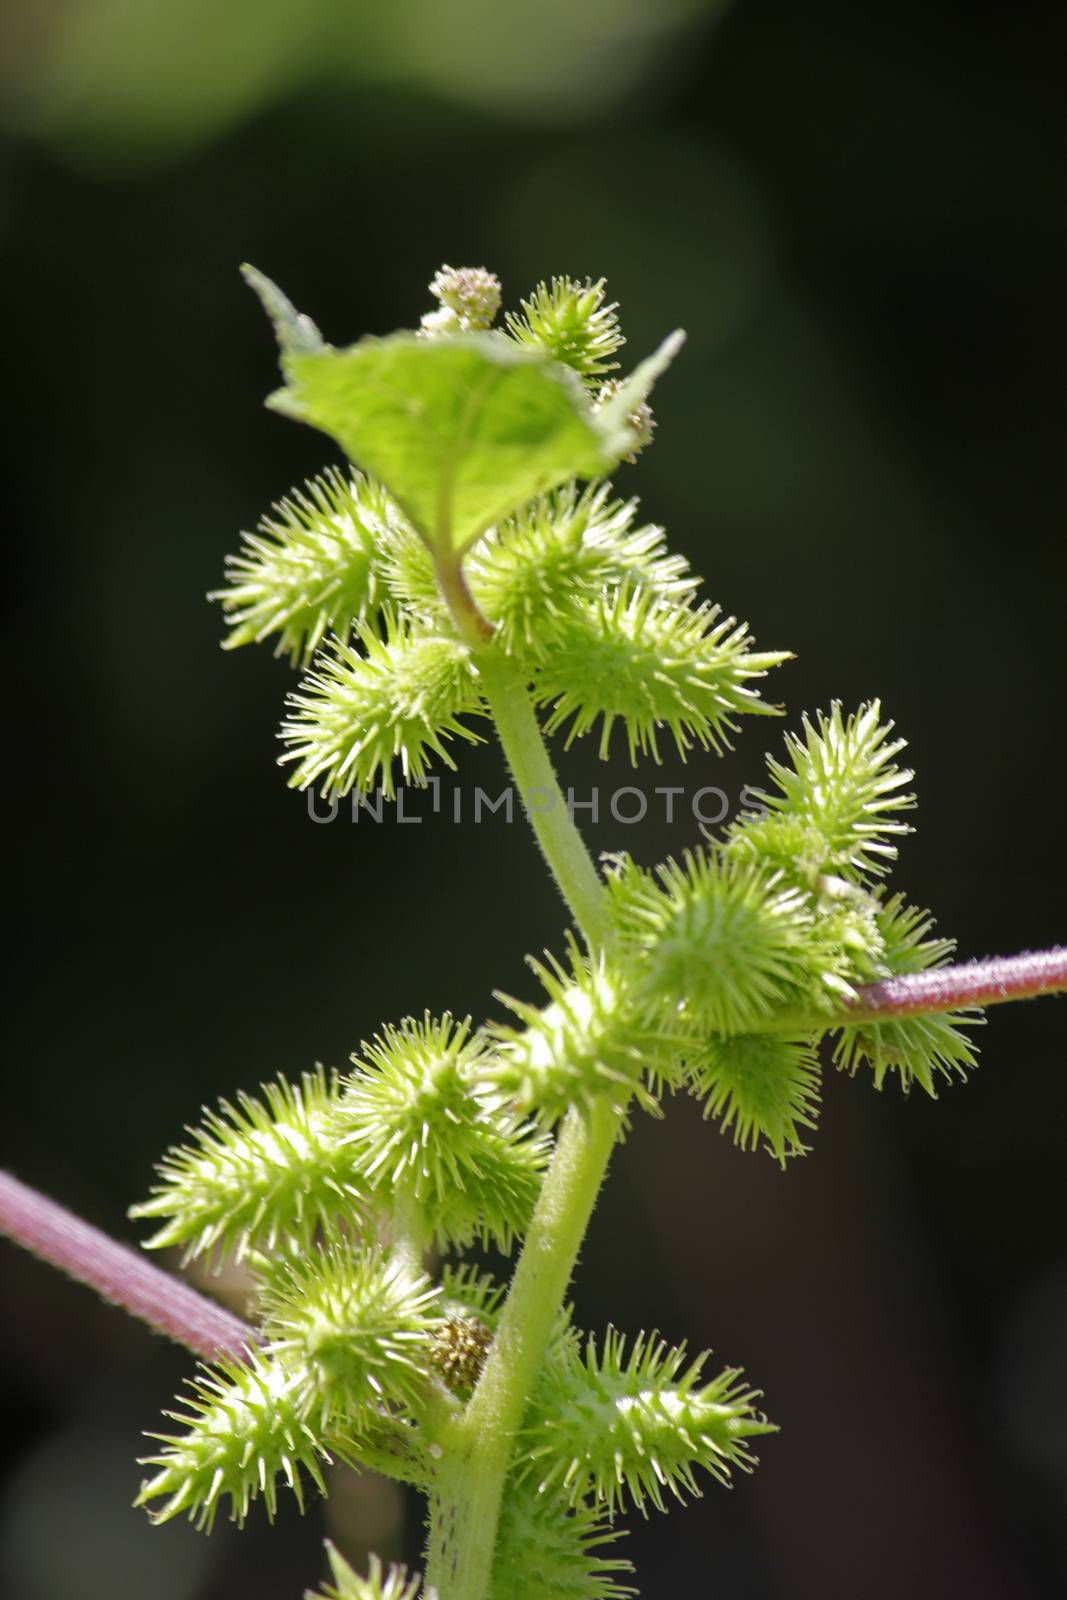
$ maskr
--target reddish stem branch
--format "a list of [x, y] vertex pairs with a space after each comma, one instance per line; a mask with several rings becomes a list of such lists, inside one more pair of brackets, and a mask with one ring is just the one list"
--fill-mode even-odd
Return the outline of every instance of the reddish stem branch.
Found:
[[1050, 950], [968, 963], [886, 980], [864, 987], [856, 1004], [849, 1009], [849, 1020], [875, 1020], [988, 1006], [1002, 1002], [1067, 991], [1067, 947], [1057, 947]]
[[0, 1232], [152, 1327], [205, 1359], [242, 1358], [257, 1339], [248, 1324], [187, 1285], [7, 1173], [0, 1171]]

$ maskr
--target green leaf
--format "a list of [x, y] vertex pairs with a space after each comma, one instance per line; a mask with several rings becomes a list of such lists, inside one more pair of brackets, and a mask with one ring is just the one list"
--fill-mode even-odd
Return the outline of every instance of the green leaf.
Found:
[[316, 327], [266, 278], [248, 266], [243, 273], [274, 322], [287, 386], [267, 402], [281, 413], [321, 429], [339, 442], [351, 459], [382, 482], [431, 549], [450, 558], [471, 546], [488, 528], [535, 497], [573, 477], [598, 479], [631, 453], [640, 441], [628, 417], [681, 346], [681, 335], [675, 334], [624, 383], [610, 402], [596, 408], [576, 374], [538, 350], [522, 349], [501, 333], [475, 332], [430, 339], [409, 332], [365, 340], [340, 351], [323, 343]]
[[268, 278], [251, 265], [246, 264], [241, 267], [242, 276], [260, 300], [274, 327], [284, 363], [294, 353], [315, 351], [325, 348], [324, 342], [314, 322], [304, 314], [298, 312], [286, 295]]
[[624, 441], [621, 428], [598, 421], [578, 379], [559, 364], [517, 348], [495, 333], [471, 333], [434, 341], [403, 332], [383, 339], [369, 338], [345, 350], [292, 351], [285, 362], [289, 384], [268, 402], [284, 414], [314, 425], [338, 440], [350, 457], [383, 482], [428, 544], [442, 552], [465, 549], [493, 524], [538, 494], [573, 476], [598, 477], [615, 464]]

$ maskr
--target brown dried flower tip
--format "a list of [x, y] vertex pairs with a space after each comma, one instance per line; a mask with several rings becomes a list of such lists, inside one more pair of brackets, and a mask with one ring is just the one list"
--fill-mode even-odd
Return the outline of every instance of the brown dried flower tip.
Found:
[[460, 1315], [452, 1314], [441, 1324], [435, 1334], [431, 1360], [448, 1388], [459, 1395], [474, 1390], [483, 1368], [493, 1339], [492, 1331], [478, 1318], [472, 1315]]

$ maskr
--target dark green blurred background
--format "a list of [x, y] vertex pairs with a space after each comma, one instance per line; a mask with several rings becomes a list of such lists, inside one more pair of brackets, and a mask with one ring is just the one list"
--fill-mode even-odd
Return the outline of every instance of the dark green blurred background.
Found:
[[[522, 954], [560, 943], [561, 913], [523, 829], [495, 822], [315, 826], [272, 764], [286, 670], [265, 653], [219, 654], [220, 618], [203, 602], [238, 531], [331, 451], [260, 405], [275, 376], [272, 338], [235, 268], [249, 258], [278, 279], [336, 343], [417, 320], [439, 261], [493, 266], [512, 304], [542, 273], [606, 274], [637, 356], [677, 323], [690, 343], [657, 395], [658, 441], [624, 482], [764, 644], [796, 650], [777, 687], [792, 712], [878, 693], [911, 741], [922, 806], [897, 879], [974, 956], [1065, 937], [1063, 852], [1065, 167], [1064, 7], [611, 0], [389, 0], [11, 0], [0, 22], [4, 116], [0, 161], [10, 653], [6, 739], [17, 797], [7, 832], [12, 976], [0, 1162], [128, 1238], [124, 1207], [147, 1190], [152, 1161], [205, 1100], [320, 1059], [337, 1065], [377, 1023], [426, 1006], [487, 1014], [493, 987], [531, 992]], [[980, 1075], [934, 1102], [830, 1076], [814, 1157], [782, 1174], [764, 1157], [742, 1157], [686, 1103], [639, 1130], [619, 1159], [576, 1286], [583, 1320], [657, 1326], [746, 1367], [782, 1428], [754, 1479], [633, 1532], [643, 1592], [760, 1600], [1053, 1597], [1067, 1582], [1067, 1230], [1063, 1195], [1067, 1010], [1045, 1001], [992, 1015]], [[323, 1509], [205, 1538], [130, 1511], [142, 1441], [190, 1360], [8, 1247], [0, 1248], [0, 1593], [8, 1600], [294, 1600], [318, 1572]], [[328, 1511], [346, 1547], [417, 1556], [417, 1530], [390, 1488], [346, 1477]], [[741, 788], [781, 733], [760, 723], [729, 760], [631, 777], [620, 754], [606, 782]], [[651, 860], [696, 839], [691, 820], [665, 826], [660, 804], [642, 828], [601, 822], [593, 842]], [[498, 784], [498, 755], [490, 745], [463, 759], [462, 787]], [[565, 780], [583, 791], [602, 775], [584, 747], [564, 759]]]

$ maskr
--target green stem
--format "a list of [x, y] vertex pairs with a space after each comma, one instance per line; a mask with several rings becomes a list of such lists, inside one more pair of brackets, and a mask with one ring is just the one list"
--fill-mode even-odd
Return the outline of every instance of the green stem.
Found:
[[393, 1251], [415, 1277], [424, 1270], [424, 1258], [429, 1242], [422, 1210], [411, 1200], [397, 1201], [393, 1209], [390, 1230]]
[[[434, 566], [439, 587], [461, 638], [474, 650], [484, 649], [493, 636], [493, 627], [480, 610], [468, 586], [460, 557], [450, 548], [450, 538], [447, 532], [433, 552]], [[447, 549], [448, 555], [440, 554]]]
[[[448, 1430], [432, 1503], [426, 1591], [429, 1600], [485, 1600], [489, 1593], [499, 1513], [516, 1435], [559, 1314], [625, 1112], [601, 1105], [585, 1116], [572, 1109], [564, 1121], [482, 1376], [465, 1411]], [[511, 663], [490, 649], [477, 654], [479, 672], [504, 751], [548, 866], [591, 950], [601, 949], [609, 937], [604, 891], [595, 867], [567, 809], [522, 677]]]
[[591, 857], [575, 825], [562, 794], [523, 678], [513, 663], [491, 649], [476, 654], [481, 684], [527, 815], [550, 870], [589, 946], [602, 947], [608, 934], [603, 886]]
[[554, 1326], [558, 1321], [572, 1273], [624, 1115], [601, 1104], [585, 1118], [572, 1108], [565, 1121], [530, 1227], [486, 1365], [474, 1395], [447, 1440], [432, 1507], [427, 1586], [428, 1600], [486, 1600], [489, 1590], [500, 1510], [514, 1443]]

